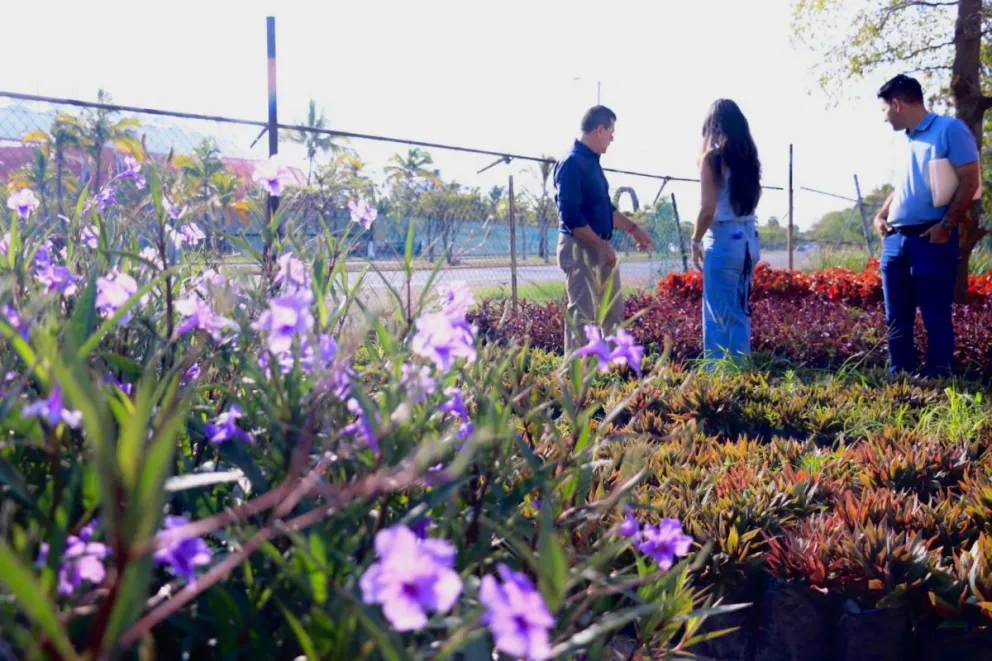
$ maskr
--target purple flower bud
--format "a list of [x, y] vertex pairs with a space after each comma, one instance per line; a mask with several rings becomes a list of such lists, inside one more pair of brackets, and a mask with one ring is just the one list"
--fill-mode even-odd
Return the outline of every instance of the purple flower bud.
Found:
[[628, 538], [632, 538], [638, 536], [640, 531], [639, 525], [635, 518], [634, 518], [632, 509], [628, 506], [626, 509], [626, 516], [620, 527], [619, 531], [621, 535]]

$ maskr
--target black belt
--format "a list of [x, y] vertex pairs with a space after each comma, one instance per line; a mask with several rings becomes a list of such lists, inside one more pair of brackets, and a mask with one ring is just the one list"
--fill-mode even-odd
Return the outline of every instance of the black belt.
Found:
[[928, 221], [924, 223], [909, 225], [897, 226], [889, 226], [890, 230], [889, 234], [898, 233], [907, 236], [920, 236], [934, 226], [940, 223], [940, 219], [933, 221]]

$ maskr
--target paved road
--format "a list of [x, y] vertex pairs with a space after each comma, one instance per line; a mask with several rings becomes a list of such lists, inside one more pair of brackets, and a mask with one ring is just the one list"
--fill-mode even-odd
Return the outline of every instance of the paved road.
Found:
[[[509, 286], [511, 277], [510, 266], [472, 268], [441, 269], [434, 284], [449, 283], [455, 281], [464, 281], [470, 286]], [[682, 269], [681, 258], [669, 260], [633, 261], [620, 263], [621, 280], [626, 284], [650, 284], [668, 272]], [[562, 271], [553, 263], [549, 265], [518, 267], [518, 284], [558, 282], [563, 280]], [[376, 289], [385, 288], [387, 280], [394, 288], [404, 284], [404, 274], [398, 271], [384, 272], [382, 276], [370, 270], [366, 275], [365, 287]], [[780, 268], [787, 266], [788, 257], [786, 251], [770, 251], [762, 254], [762, 261], [767, 261], [771, 267]], [[426, 285], [431, 272], [427, 270], [418, 270], [413, 273], [412, 285], [417, 288]], [[797, 267], [802, 263], [802, 253], [796, 253]], [[355, 279], [359, 274], [353, 273], [348, 276]]]

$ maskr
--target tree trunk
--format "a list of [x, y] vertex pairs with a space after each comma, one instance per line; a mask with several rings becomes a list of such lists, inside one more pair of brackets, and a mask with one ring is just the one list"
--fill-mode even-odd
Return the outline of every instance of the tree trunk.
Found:
[[[969, 127], [976, 139], [979, 151], [981, 151], [984, 113], [992, 106], [992, 98], [984, 96], [981, 89], [981, 76], [982, 0], [960, 0], [954, 35], [955, 54], [952, 66], [952, 78], [951, 85], [957, 116]], [[955, 302], [964, 303], [968, 301], [968, 278], [970, 255], [975, 246], [989, 231], [980, 226], [981, 201], [972, 204], [960, 228], [959, 241], [961, 252], [954, 298]]]

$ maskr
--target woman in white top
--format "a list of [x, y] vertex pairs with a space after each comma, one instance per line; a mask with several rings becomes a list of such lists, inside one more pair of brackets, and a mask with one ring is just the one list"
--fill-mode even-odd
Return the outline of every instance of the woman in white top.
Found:
[[749, 299], [754, 266], [760, 258], [760, 246], [755, 221], [755, 210], [761, 195], [761, 166], [747, 120], [736, 103], [727, 99], [720, 99], [713, 103], [703, 126], [703, 147], [699, 162], [701, 186], [701, 206], [692, 237], [692, 255], [695, 265], [703, 272], [703, 336], [704, 358], [708, 360], [749, 356], [751, 331]]

